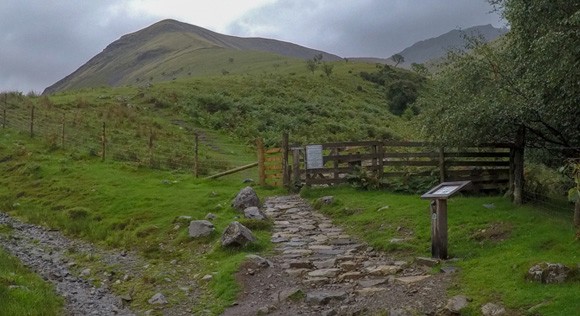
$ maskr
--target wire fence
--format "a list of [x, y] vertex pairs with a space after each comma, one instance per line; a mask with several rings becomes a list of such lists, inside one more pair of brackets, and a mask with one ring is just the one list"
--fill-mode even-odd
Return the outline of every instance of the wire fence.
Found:
[[39, 101], [34, 103], [28, 99], [4, 98], [0, 96], [0, 126], [2, 130], [14, 130], [36, 139], [41, 139], [49, 150], [64, 150], [76, 157], [100, 157], [103, 161], [108, 160], [126, 162], [145, 167], [164, 170], [180, 170], [187, 171], [199, 176], [203, 176], [245, 165], [256, 161], [256, 153], [254, 147], [250, 144], [231, 142], [216, 134], [202, 130], [195, 130], [190, 123], [177, 119], [168, 125], [150, 112], [140, 116], [139, 110], [118, 104], [113, 104], [99, 108], [92, 107], [64, 108], [57, 107], [48, 102]]

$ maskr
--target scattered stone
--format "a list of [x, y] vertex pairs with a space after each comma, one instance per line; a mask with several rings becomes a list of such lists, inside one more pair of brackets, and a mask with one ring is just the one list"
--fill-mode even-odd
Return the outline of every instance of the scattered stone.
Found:
[[253, 183], [254, 181], [254, 180], [250, 178], [247, 178], [243, 180], [243, 183]]
[[382, 207], [381, 206], [378, 210], [377, 208], [377, 212], [380, 212], [386, 210], [390, 208], [391, 207], [387, 205]]
[[433, 267], [439, 264], [441, 260], [432, 258], [424, 257], [416, 257], [415, 261], [417, 264], [429, 267]]
[[562, 283], [568, 280], [570, 276], [571, 269], [564, 265], [560, 263], [542, 263], [533, 266], [529, 269], [527, 277], [531, 280], [536, 282], [549, 284], [554, 283]]
[[506, 310], [503, 306], [492, 303], [488, 303], [484, 305], [483, 305], [481, 309], [482, 315], [485, 316], [501, 316], [506, 314]]
[[382, 265], [380, 266], [367, 268], [366, 271], [371, 275], [381, 276], [392, 275], [397, 273], [401, 271], [402, 269], [401, 267], [392, 265]]
[[277, 294], [277, 301], [282, 302], [283, 302], [290, 299], [291, 300], [298, 300], [302, 299], [305, 295], [303, 291], [300, 288], [297, 287], [293, 288], [281, 291]]
[[340, 270], [341, 269], [331, 268], [329, 269], [320, 269], [312, 271], [308, 273], [308, 276], [313, 277], [336, 277], [336, 276]]
[[244, 215], [246, 218], [258, 220], [264, 220], [267, 218], [266, 215], [257, 207], [253, 206], [245, 209], [244, 210]]
[[334, 316], [338, 315], [338, 311], [337, 313], [336, 309], [331, 309], [329, 310], [323, 311], [321, 314], [321, 316]]
[[246, 259], [251, 260], [261, 267], [272, 267], [275, 265], [269, 260], [264, 258], [257, 255], [251, 254], [250, 254], [246, 256]]
[[410, 240], [410, 238], [391, 238], [389, 242], [391, 243], [398, 244], [406, 242]]
[[237, 211], [241, 212], [245, 210], [246, 208], [251, 207], [260, 207], [260, 201], [256, 193], [253, 188], [248, 186], [240, 191], [232, 203], [232, 207], [234, 207]]
[[195, 238], [203, 237], [208, 236], [215, 230], [213, 223], [212, 223], [207, 220], [195, 220], [190, 222], [188, 231], [190, 237]]
[[120, 297], [123, 301], [127, 302], [131, 302], [132, 300], [132, 298], [130, 294], [123, 294], [125, 295], [121, 295]]
[[289, 267], [293, 269], [312, 269], [314, 266], [311, 261], [307, 260], [294, 260], [289, 262]]
[[458, 268], [454, 266], [445, 266], [440, 268], [441, 272], [445, 273], [446, 274], [450, 274], [455, 273], [459, 271], [459, 268]]
[[365, 288], [358, 290], [356, 290], [356, 293], [361, 296], [368, 296], [373, 295], [379, 292], [382, 292], [386, 290], [386, 288], [376, 287], [367, 287], [369, 288]]
[[267, 315], [270, 311], [269, 307], [265, 306], [260, 308], [259, 308], [257, 312], [257, 315]]
[[205, 217], [205, 219], [211, 221], [216, 219], [217, 217], [216, 215], [212, 213], [208, 213]]
[[325, 196], [318, 199], [319, 203], [323, 204], [324, 205], [330, 205], [334, 203], [334, 197], [332, 196]]
[[361, 287], [366, 288], [376, 287], [377, 285], [381, 285], [389, 283], [389, 279], [387, 278], [382, 278], [378, 279], [371, 279], [359, 280], [358, 283]]
[[223, 247], [236, 246], [244, 246], [249, 243], [252, 243], [256, 241], [256, 239], [250, 230], [239, 222], [235, 221], [230, 223], [223, 233], [221, 239], [221, 244]]
[[86, 277], [90, 275], [91, 273], [91, 269], [89, 268], [85, 268], [87, 269], [83, 269], [80, 273], [81, 278], [82, 277]]
[[491, 204], [483, 204], [483, 208], [484, 207], [487, 209], [494, 209], [495, 207], [494, 203], [489, 203]]
[[161, 293], [157, 293], [147, 301], [149, 302], [147, 303], [154, 305], [161, 305], [168, 304], [168, 302], [164, 295]]
[[411, 276], [395, 278], [395, 281], [402, 284], [410, 284], [414, 283], [419, 282], [426, 279], [430, 277], [429, 275], [421, 275], [419, 276]]
[[346, 261], [339, 264], [341, 270], [346, 272], [355, 270], [358, 266], [358, 265], [356, 262], [352, 261]]
[[315, 292], [307, 293], [306, 298], [306, 302], [311, 305], [324, 305], [328, 303], [333, 300], [341, 301], [347, 298], [348, 294], [344, 291], [322, 291], [320, 292]]
[[308, 273], [309, 269], [288, 269], [284, 271], [291, 277], [299, 277], [303, 276], [307, 271]]
[[361, 279], [364, 275], [360, 272], [347, 272], [340, 275], [339, 275], [338, 279], [339, 281], [350, 280], [356, 280]]
[[467, 307], [469, 302], [469, 298], [463, 295], [458, 295], [449, 299], [445, 307], [446, 310], [451, 313], [456, 314], [460, 314], [462, 309], [466, 308]]

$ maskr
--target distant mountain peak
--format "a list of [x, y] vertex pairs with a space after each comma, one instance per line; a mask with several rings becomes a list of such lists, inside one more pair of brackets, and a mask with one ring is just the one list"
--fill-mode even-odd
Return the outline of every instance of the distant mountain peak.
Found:
[[[164, 80], [169, 80], [183, 74], [175, 73], [188, 68], [187, 74], [207, 71], [216, 60], [211, 61], [212, 54], [207, 55], [208, 50], [222, 51], [243, 52], [261, 52], [292, 58], [309, 59], [320, 53], [325, 61], [341, 60], [339, 56], [287, 42], [272, 39], [260, 38], [245, 38], [221, 34], [201, 27], [170, 19], [164, 19], [138, 31], [124, 35], [107, 46], [103, 51], [92, 58], [74, 72], [44, 90], [44, 94], [63, 90], [107, 85], [116, 86], [130, 83], [148, 78], [160, 73], [164, 76]], [[169, 71], [174, 73], [171, 77], [166, 78]], [[218, 62], [214, 68], [221, 67]]]
[[446, 55], [449, 50], [458, 49], [464, 49], [467, 43], [465, 38], [471, 36], [480, 37], [486, 42], [492, 41], [508, 32], [507, 28], [496, 28], [490, 24], [485, 25], [475, 26], [464, 29], [455, 29], [436, 37], [423, 40], [418, 42], [398, 53], [405, 58], [404, 64], [409, 65], [413, 63], [424, 63], [427, 61], [443, 57]]

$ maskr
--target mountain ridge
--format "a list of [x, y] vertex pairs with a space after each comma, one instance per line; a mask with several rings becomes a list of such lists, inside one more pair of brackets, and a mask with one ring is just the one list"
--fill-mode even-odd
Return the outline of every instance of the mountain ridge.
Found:
[[[176, 68], [183, 69], [187, 66], [192, 66], [190, 73], [197, 73], [191, 63], [202, 62], [194, 57], [208, 53], [204, 50], [212, 50], [220, 52], [256, 52], [300, 59], [309, 59], [321, 53], [324, 60], [329, 61], [342, 60], [339, 56], [322, 51], [279, 40], [256, 37], [245, 38], [217, 33], [204, 28], [170, 19], [165, 19], [138, 31], [124, 35], [117, 40], [107, 45], [105, 49], [70, 74], [45, 89], [43, 95], [63, 90], [103, 85], [116, 86], [130, 83], [136, 80], [141, 80], [145, 77], [159, 76], [158, 72], [159, 68], [171, 68], [173, 64], [182, 65]], [[209, 65], [198, 65], [199, 73], [206, 73]], [[267, 56], [274, 60], [275, 56]], [[157, 71], [152, 69], [158, 67]]]

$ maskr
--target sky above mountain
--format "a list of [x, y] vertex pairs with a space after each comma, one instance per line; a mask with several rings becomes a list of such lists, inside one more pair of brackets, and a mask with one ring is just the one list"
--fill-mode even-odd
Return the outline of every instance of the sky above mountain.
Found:
[[503, 27], [506, 23], [495, 13], [491, 13], [492, 7], [484, 0], [255, 0], [101, 0], [97, 1], [81, 0], [1, 0], [0, 5], [0, 91], [41, 91], [47, 86], [68, 75], [121, 36], [141, 29], [160, 20], [170, 18], [209, 29], [216, 32], [244, 37], [263, 37], [287, 41], [346, 57], [388, 57], [421, 40], [440, 35], [451, 30], [485, 24]]

